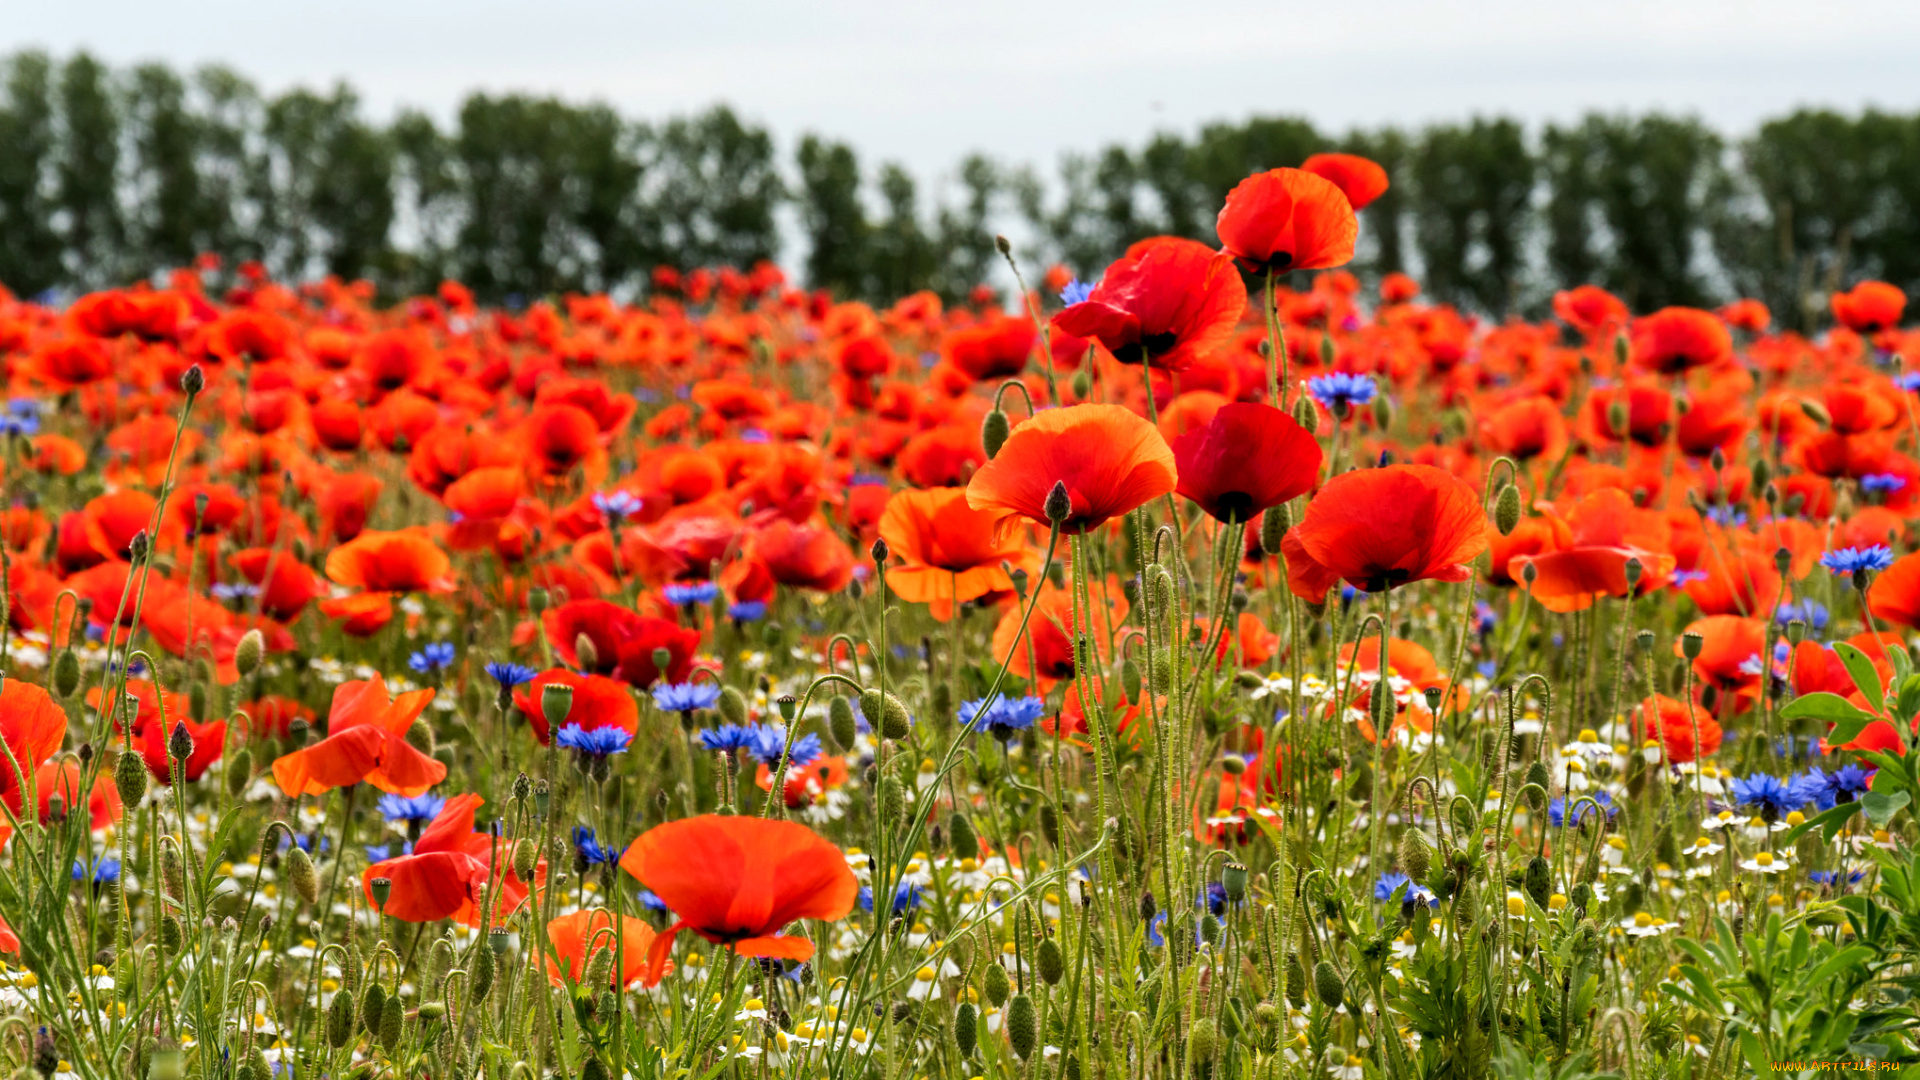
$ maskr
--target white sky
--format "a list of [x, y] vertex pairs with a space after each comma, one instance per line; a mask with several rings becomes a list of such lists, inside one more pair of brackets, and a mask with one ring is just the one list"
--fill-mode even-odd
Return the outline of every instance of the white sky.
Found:
[[674, 4], [572, 0], [42, 0], [0, 0], [0, 51], [35, 45], [62, 54], [84, 47], [109, 61], [228, 62], [268, 90], [349, 81], [379, 117], [411, 105], [447, 118], [468, 90], [518, 90], [608, 101], [630, 117], [659, 118], [723, 100], [775, 131], [784, 156], [807, 130], [853, 142], [866, 166], [897, 159], [925, 177], [943, 174], [970, 149], [1051, 171], [1060, 154], [1257, 113], [1303, 114], [1325, 130], [1502, 113], [1540, 122], [1596, 109], [1689, 111], [1732, 133], [1799, 105], [1920, 110], [1920, 3], [1915, 0], [1675, 0], [1613, 3], [1575, 0], [1482, 0], [1476, 3], [1199, 0], [1065, 4], [988, 0], [928, 4], [878, 0], [687, 0]]

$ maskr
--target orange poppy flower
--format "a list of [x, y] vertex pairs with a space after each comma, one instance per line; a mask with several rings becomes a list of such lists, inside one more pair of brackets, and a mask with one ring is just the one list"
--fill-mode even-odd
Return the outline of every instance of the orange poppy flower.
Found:
[[448, 592], [453, 589], [450, 558], [430, 538], [424, 528], [416, 527], [397, 531], [367, 531], [330, 552], [325, 563], [326, 575], [337, 584], [379, 593]]
[[[1071, 591], [1043, 583], [1027, 625], [1026, 642], [1021, 643], [1022, 608], [1012, 604], [1003, 611], [992, 639], [992, 655], [996, 661], [1011, 656], [1007, 666], [1010, 673], [1030, 680], [1042, 692], [1075, 675], [1073, 602]], [[1094, 589], [1093, 607], [1086, 630], [1093, 641], [1096, 655], [1105, 656], [1108, 637], [1118, 632], [1126, 620], [1129, 605], [1118, 583], [1110, 578], [1102, 587]]]
[[1387, 173], [1381, 166], [1367, 158], [1351, 154], [1325, 152], [1312, 155], [1301, 164], [1300, 170], [1326, 179], [1335, 185], [1346, 197], [1354, 210], [1359, 211], [1378, 199], [1390, 187]]
[[916, 487], [963, 487], [987, 460], [978, 432], [955, 427], [939, 427], [913, 435], [900, 450], [896, 459], [902, 475]]
[[601, 430], [593, 416], [578, 406], [564, 403], [540, 405], [527, 420], [528, 469], [534, 476], [551, 481], [563, 479], [577, 467], [587, 467], [590, 486], [597, 486], [599, 472], [604, 470], [605, 451], [601, 444]]
[[1228, 193], [1215, 225], [1225, 253], [1249, 273], [1321, 269], [1344, 265], [1352, 259], [1357, 237], [1356, 210], [1365, 203], [1353, 203], [1340, 182], [1321, 172], [1322, 168], [1354, 183], [1353, 196], [1369, 201], [1386, 188], [1384, 171], [1365, 161], [1379, 177], [1376, 189], [1370, 176], [1358, 175], [1368, 170], [1349, 170], [1333, 155], [1316, 155], [1314, 169], [1275, 169], [1247, 176]]
[[1030, 318], [995, 316], [976, 324], [949, 331], [942, 344], [947, 360], [975, 381], [1002, 379], [1018, 374], [1025, 368], [1037, 337], [1037, 330]]
[[1906, 299], [1903, 291], [1894, 285], [1878, 281], [1863, 281], [1847, 292], [1836, 292], [1831, 295], [1831, 305], [1835, 321], [1859, 333], [1873, 333], [1896, 327], [1902, 316]]
[[1624, 326], [1629, 319], [1629, 310], [1624, 302], [1603, 288], [1593, 285], [1582, 285], [1570, 290], [1556, 292], [1552, 303], [1554, 315], [1591, 340], [1605, 332]]
[[1868, 587], [1866, 598], [1871, 614], [1879, 620], [1914, 629], [1920, 629], [1920, 552], [1900, 557], [1886, 570], [1877, 575]]
[[[1733, 697], [1736, 703], [1751, 699], [1758, 691], [1762, 674], [1748, 662], [1765, 650], [1765, 623], [1758, 619], [1732, 615], [1714, 615], [1697, 620], [1686, 627], [1685, 633], [1697, 633], [1702, 638], [1700, 655], [1692, 662], [1693, 673], [1701, 683]], [[1684, 656], [1682, 640], [1676, 640], [1674, 646], [1675, 655]]]
[[[1301, 590], [1302, 579], [1318, 583], [1338, 578], [1371, 593], [1420, 580], [1467, 581], [1473, 575], [1469, 563], [1489, 546], [1492, 530], [1477, 495], [1455, 476], [1431, 465], [1393, 465], [1345, 473], [1329, 481], [1312, 499], [1299, 525], [1289, 532], [1284, 548], [1295, 593], [1314, 603], [1324, 599], [1326, 588]], [[1294, 567], [1296, 554], [1312, 566]]]
[[742, 549], [748, 558], [762, 564], [778, 584], [830, 593], [844, 589], [853, 578], [854, 555], [843, 540], [830, 529], [823, 526], [797, 524], [784, 518], [777, 518], [748, 535]]
[[445, 778], [448, 766], [408, 744], [404, 736], [435, 694], [431, 688], [390, 696], [383, 679], [377, 673], [368, 679], [344, 682], [335, 689], [327, 725], [327, 736], [318, 742], [275, 759], [272, 769], [276, 782], [287, 796], [316, 795], [364, 781], [388, 793], [417, 796]]
[[1112, 264], [1087, 297], [1053, 316], [1051, 325], [1071, 335], [1098, 340], [1120, 363], [1148, 364], [1166, 371], [1181, 371], [1196, 359], [1229, 343], [1247, 304], [1246, 288], [1225, 254], [1218, 254], [1195, 241], [1162, 238], [1134, 245], [1124, 257]]
[[[659, 617], [645, 616], [602, 599], [575, 600], [546, 611], [541, 622], [556, 655], [571, 667], [611, 675], [632, 685], [646, 687], [664, 676], [670, 682], [684, 682], [692, 671], [692, 657], [700, 642], [700, 632]], [[593, 665], [584, 664], [575, 646], [583, 635], [594, 647]], [[664, 671], [654, 663], [653, 650], [666, 649], [670, 659]]]
[[903, 490], [891, 495], [879, 525], [879, 535], [887, 542], [891, 556], [904, 564], [888, 568], [884, 574], [889, 587], [906, 601], [928, 604], [931, 614], [942, 623], [951, 617], [953, 606], [994, 593], [1012, 591], [1012, 582], [1002, 563], [1011, 563], [1037, 574], [1038, 560], [1019, 531], [996, 531], [996, 516], [969, 506], [966, 493], [958, 488], [937, 488], [923, 491]]
[[637, 733], [639, 722], [638, 706], [628, 686], [616, 680], [596, 675], [581, 675], [559, 668], [540, 673], [514, 691], [513, 702], [526, 717], [540, 745], [547, 746], [552, 734], [542, 705], [546, 685], [564, 685], [572, 688], [571, 708], [560, 726], [578, 724], [584, 731], [615, 726], [631, 734]]
[[[510, 841], [474, 829], [475, 811], [483, 801], [478, 794], [464, 794], [449, 798], [413, 844], [411, 853], [373, 863], [363, 873], [363, 887], [369, 907], [374, 907], [373, 880], [384, 877], [391, 884], [382, 912], [402, 921], [420, 923], [451, 919], [473, 928], [483, 924], [482, 904], [492, 875], [494, 852], [510, 852]], [[495, 923], [502, 922], [525, 902], [529, 889], [509, 866], [496, 884]], [[544, 862], [535, 870], [536, 881], [544, 880]]]
[[1555, 401], [1543, 395], [1532, 395], [1509, 403], [1481, 416], [1480, 430], [1489, 447], [1498, 453], [1524, 462], [1539, 458], [1552, 462], [1565, 453], [1569, 439], [1566, 421]]
[[1634, 321], [1632, 333], [1632, 355], [1634, 363], [1644, 369], [1664, 374], [1673, 374], [1696, 368], [1719, 366], [1732, 360], [1732, 340], [1726, 324], [1714, 313], [1694, 308], [1676, 306], [1666, 308]]
[[1178, 473], [1176, 492], [1194, 502], [1216, 520], [1230, 524], [1248, 522], [1265, 510], [1311, 491], [1318, 477], [1323, 457], [1318, 441], [1290, 416], [1269, 405], [1258, 403], [1232, 403], [1220, 407], [1209, 422], [1171, 440]]
[[1532, 566], [1536, 575], [1528, 590], [1545, 609], [1561, 613], [1587, 609], [1598, 596], [1626, 597], [1629, 592], [1625, 564], [1636, 559], [1643, 568], [1637, 585], [1643, 594], [1669, 582], [1677, 561], [1669, 550], [1672, 527], [1661, 512], [1638, 509], [1623, 490], [1608, 488], [1593, 492], [1578, 502], [1564, 519], [1548, 504], [1539, 505], [1554, 528], [1550, 547], [1537, 553], [1514, 554], [1505, 570], [1508, 577], [1524, 583], [1523, 567]]
[[814, 955], [814, 944], [805, 937], [780, 935], [780, 930], [801, 919], [840, 920], [853, 909], [859, 886], [840, 849], [799, 823], [740, 816], [703, 815], [657, 825], [636, 839], [620, 858], [620, 867], [663, 900], [679, 919], [653, 942], [649, 952], [647, 978], [655, 982], [664, 974], [674, 938], [683, 929], [692, 930], [711, 943], [728, 945], [740, 956], [806, 961]]
[[1724, 736], [1721, 726], [1708, 710], [1660, 694], [1644, 699], [1636, 708], [1630, 721], [1638, 739], [1658, 739], [1664, 745], [1667, 760], [1677, 763], [1686, 763], [1717, 752]]
[[328, 596], [328, 589], [324, 580], [291, 552], [264, 547], [237, 550], [230, 558], [231, 564], [245, 579], [259, 588], [260, 613], [284, 622], [295, 618], [310, 601]]
[[67, 731], [67, 716], [44, 689], [17, 678], [8, 678], [0, 688], [0, 739], [19, 766], [20, 775], [9, 765], [0, 768], [0, 799], [16, 817], [22, 812], [23, 793], [20, 781], [26, 772], [38, 770], [61, 746]]
[[657, 936], [653, 928], [639, 919], [621, 915], [616, 935], [613, 916], [603, 909], [575, 911], [548, 921], [547, 933], [554, 952], [546, 962], [551, 986], [562, 987], [568, 982], [578, 983], [584, 977], [593, 954], [620, 948], [619, 971], [612, 977], [616, 986], [631, 986], [637, 979], [650, 988], [675, 967], [670, 961], [658, 972], [648, 977], [648, 954]]
[[1044, 527], [1052, 526], [1046, 511], [1047, 498], [1056, 484], [1064, 484], [1071, 506], [1059, 529], [1065, 534], [1082, 534], [1173, 490], [1176, 484], [1176, 457], [1154, 425], [1119, 405], [1085, 404], [1041, 412], [1015, 428], [994, 459], [977, 471], [966, 489], [969, 506], [995, 515], [1003, 532], [1014, 517], [1023, 517]]

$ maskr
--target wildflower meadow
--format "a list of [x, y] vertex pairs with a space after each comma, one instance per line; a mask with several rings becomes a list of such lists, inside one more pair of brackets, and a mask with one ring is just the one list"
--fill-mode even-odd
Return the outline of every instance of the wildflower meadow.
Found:
[[1363, 286], [1349, 269], [1365, 209], [1393, 185], [1374, 160], [1325, 152], [1243, 178], [1210, 213], [1219, 243], [1150, 237], [1083, 279], [994, 241], [1015, 290], [848, 300], [794, 286], [775, 265], [656, 268], [643, 294], [559, 293], [517, 309], [482, 306], [460, 281], [396, 302], [334, 276], [301, 284], [210, 256], [142, 284], [53, 301], [1, 301], [0, 521], [0, 1063], [14, 1076], [172, 1080], [730, 1080], [1702, 1078], [1915, 1068], [1920, 680], [1909, 638], [1920, 626], [1920, 419], [1900, 287], [1839, 281], [1813, 331], [1781, 330], [1761, 301], [1637, 311], [1605, 288], [1570, 281], [1541, 319], [1497, 321], [1432, 301], [1402, 272]]

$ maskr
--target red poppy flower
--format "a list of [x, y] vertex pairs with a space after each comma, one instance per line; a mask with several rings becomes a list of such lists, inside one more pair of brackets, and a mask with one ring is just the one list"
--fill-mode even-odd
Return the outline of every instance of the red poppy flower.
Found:
[[1601, 287], [1590, 284], [1555, 293], [1552, 304], [1554, 315], [1588, 338], [1594, 338], [1605, 332], [1625, 325], [1629, 317], [1629, 310], [1624, 302]]
[[164, 784], [172, 784], [172, 762], [169, 749], [172, 731], [181, 725], [186, 728], [192, 742], [192, 752], [182, 764], [184, 778], [190, 782], [197, 781], [212, 763], [223, 755], [228, 724], [225, 719], [204, 723], [194, 722], [185, 710], [178, 712], [169, 711], [163, 724], [157, 713], [143, 723], [136, 723], [133, 733], [133, 745], [155, 779]]
[[1874, 578], [1865, 595], [1871, 614], [1879, 620], [1914, 629], [1920, 629], [1920, 553], [1904, 555]]
[[409, 744], [404, 736], [435, 694], [431, 688], [390, 696], [382, 678], [377, 673], [369, 679], [344, 682], [334, 690], [325, 739], [275, 759], [272, 769], [276, 782], [287, 796], [312, 795], [366, 781], [383, 791], [409, 797], [421, 794], [445, 778], [448, 767]]
[[[1742, 701], [1756, 694], [1760, 685], [1761, 672], [1748, 663], [1765, 649], [1765, 623], [1758, 619], [1732, 615], [1713, 615], [1687, 625], [1685, 632], [1699, 634], [1702, 638], [1700, 655], [1691, 664], [1696, 678], [1704, 685]], [[1684, 656], [1682, 639], [1674, 642], [1675, 656]]]
[[839, 920], [852, 911], [859, 885], [839, 848], [798, 823], [741, 816], [704, 815], [657, 825], [635, 840], [620, 859], [620, 866], [666, 903], [679, 919], [650, 946], [647, 979], [655, 981], [663, 975], [674, 938], [685, 928], [713, 943], [728, 945], [740, 956], [808, 961], [816, 949], [805, 936], [779, 936], [779, 931], [800, 919]]
[[[1022, 613], [1018, 605], [1009, 605], [1003, 612], [994, 632], [991, 647], [995, 662], [1010, 656], [1008, 672], [1032, 681], [1041, 692], [1075, 676], [1073, 594], [1048, 582], [1042, 586], [1026, 628], [1027, 644], [1021, 644]], [[1107, 643], [1124, 624], [1130, 606], [1117, 582], [1111, 579], [1093, 590], [1093, 607], [1086, 630], [1093, 640], [1096, 656], [1105, 656]]]
[[975, 324], [950, 331], [942, 342], [947, 360], [976, 381], [1003, 379], [1020, 373], [1026, 366], [1037, 336], [1037, 330], [1030, 318], [995, 316]]
[[1292, 418], [1268, 404], [1232, 403], [1221, 406], [1207, 423], [1172, 439], [1171, 448], [1177, 464], [1177, 491], [1220, 522], [1246, 523], [1263, 511], [1311, 491], [1318, 477], [1323, 455], [1317, 440]]
[[1673, 374], [1696, 368], [1713, 367], [1732, 361], [1732, 338], [1725, 323], [1711, 312], [1689, 307], [1669, 307], [1634, 321], [1632, 335], [1632, 355], [1634, 363], [1644, 369], [1665, 374]]
[[1700, 756], [1711, 756], [1720, 748], [1723, 736], [1722, 727], [1708, 710], [1656, 693], [1641, 702], [1636, 708], [1631, 721], [1633, 730], [1640, 739], [1656, 739], [1664, 744], [1667, 760], [1677, 763], [1693, 762]]
[[245, 578], [259, 588], [260, 613], [284, 622], [295, 618], [311, 600], [327, 597], [329, 591], [325, 581], [291, 552], [263, 546], [235, 551], [230, 560], [234, 568]]
[[830, 529], [823, 526], [797, 524], [784, 518], [777, 518], [748, 535], [742, 547], [747, 557], [764, 565], [777, 583], [787, 586], [831, 593], [844, 589], [852, 579], [855, 559], [846, 543]]
[[[601, 599], [576, 600], [548, 610], [541, 620], [556, 655], [571, 667], [611, 676], [644, 688], [663, 676], [670, 682], [684, 682], [692, 670], [692, 658], [700, 642], [700, 632], [661, 618], [646, 616]], [[575, 645], [583, 635], [593, 645], [593, 664], [585, 664]], [[664, 671], [654, 663], [653, 650], [666, 649], [670, 660]]]
[[[1363, 591], [1378, 592], [1418, 580], [1466, 581], [1473, 575], [1469, 563], [1488, 547], [1491, 528], [1478, 497], [1465, 483], [1443, 470], [1427, 465], [1395, 465], [1346, 473], [1331, 480], [1312, 498], [1300, 524], [1288, 533], [1293, 545], [1283, 544], [1296, 594], [1316, 603], [1325, 597], [1325, 589], [1302, 591], [1300, 579], [1343, 579]], [[1294, 567], [1297, 552], [1312, 567]]]
[[1176, 482], [1175, 456], [1153, 424], [1119, 405], [1085, 404], [1043, 411], [1015, 428], [996, 457], [976, 472], [966, 491], [970, 507], [996, 515], [1005, 530], [1007, 521], [1018, 516], [1050, 528], [1045, 502], [1056, 483], [1065, 485], [1072, 507], [1059, 528], [1066, 534], [1084, 533], [1174, 489]]
[[1626, 492], [1608, 487], [1585, 496], [1563, 520], [1553, 507], [1540, 504], [1553, 529], [1549, 547], [1537, 553], [1515, 554], [1505, 569], [1507, 577], [1524, 582], [1523, 568], [1531, 564], [1536, 575], [1528, 590], [1542, 606], [1557, 613], [1584, 610], [1599, 596], [1626, 597], [1630, 591], [1626, 575], [1626, 562], [1637, 559], [1642, 569], [1638, 584], [1641, 593], [1660, 587], [1669, 581], [1677, 561], [1669, 551], [1672, 527], [1663, 513], [1636, 508]]
[[[553, 955], [546, 961], [550, 984], [561, 988], [568, 980], [577, 983], [584, 977], [594, 954], [619, 948], [619, 971], [612, 976], [615, 986], [631, 986], [637, 979], [650, 988], [675, 967], [670, 961], [648, 978], [648, 955], [657, 937], [653, 927], [638, 919], [621, 915], [616, 933], [613, 915], [605, 910], [577, 910], [549, 921], [546, 927]], [[565, 972], [565, 982], [562, 977], [562, 964]]]
[[1878, 281], [1863, 281], [1847, 292], [1837, 292], [1831, 295], [1832, 311], [1837, 322], [1859, 333], [1874, 333], [1898, 326], [1906, 301], [1903, 291], [1894, 285]]
[[1317, 155], [1300, 169], [1281, 168], [1253, 174], [1232, 188], [1215, 223], [1224, 251], [1249, 273], [1321, 269], [1344, 265], [1353, 258], [1357, 232], [1355, 212], [1387, 189], [1385, 172], [1371, 162], [1346, 155]]
[[1523, 462], [1538, 458], [1553, 462], [1565, 452], [1569, 440], [1566, 421], [1555, 401], [1543, 395], [1533, 395], [1513, 401], [1486, 414], [1480, 420], [1481, 433], [1491, 450]]
[[[58, 795], [70, 815], [79, 806], [82, 778], [80, 764], [72, 759], [48, 761], [40, 766], [36, 774], [40, 821], [50, 821], [52, 799]], [[92, 790], [86, 799], [89, 830], [98, 832], [120, 821], [123, 817], [124, 807], [110, 770], [103, 769], [96, 775]]]
[[1244, 285], [1225, 254], [1218, 254], [1194, 241], [1166, 238], [1138, 244], [1111, 266], [1086, 299], [1054, 315], [1051, 325], [1069, 334], [1097, 340], [1122, 363], [1148, 364], [1166, 371], [1181, 371], [1197, 358], [1229, 343], [1248, 302]]
[[[406, 922], [423, 923], [451, 919], [473, 928], [481, 925], [487, 888], [492, 877], [494, 851], [509, 852], [512, 841], [474, 830], [475, 811], [483, 801], [478, 794], [462, 794], [449, 799], [417, 839], [408, 854], [374, 863], [363, 872], [363, 887], [369, 907], [375, 907], [372, 882], [379, 877], [389, 880], [390, 888], [382, 913]], [[496, 901], [494, 921], [497, 925], [513, 913], [527, 899], [528, 887], [508, 865], [495, 885]], [[535, 871], [536, 882], [544, 880], [544, 862]]]
[[600, 428], [593, 416], [575, 405], [557, 403], [539, 406], [527, 421], [527, 439], [529, 469], [534, 475], [550, 480], [563, 479], [577, 467], [598, 465], [604, 460]]
[[367, 531], [329, 553], [325, 565], [327, 576], [336, 584], [364, 589], [369, 592], [447, 592], [453, 589], [450, 558], [430, 538], [424, 529], [416, 527], [392, 532]]
[[19, 767], [18, 775], [10, 763], [0, 768], [0, 799], [16, 817], [22, 812], [22, 779], [27, 772], [37, 770], [58, 751], [66, 735], [67, 720], [64, 712], [44, 689], [17, 678], [8, 678], [0, 688], [0, 739]]
[[527, 718], [539, 743], [543, 746], [550, 744], [551, 733], [543, 705], [545, 686], [557, 684], [571, 687], [573, 691], [570, 710], [560, 726], [575, 724], [586, 730], [617, 726], [630, 734], [637, 734], [639, 719], [638, 707], [628, 686], [616, 680], [596, 675], [579, 675], [558, 667], [540, 674], [514, 691], [513, 702]]
[[1014, 588], [1002, 562], [1025, 567], [1029, 573], [1037, 573], [1039, 563], [1020, 531], [997, 531], [995, 515], [970, 507], [965, 492], [955, 488], [938, 488], [924, 491], [904, 490], [891, 495], [879, 525], [879, 535], [886, 540], [892, 557], [903, 563], [885, 570], [886, 584], [900, 597], [911, 602], [928, 604], [931, 614], [941, 622], [951, 617], [953, 605]]

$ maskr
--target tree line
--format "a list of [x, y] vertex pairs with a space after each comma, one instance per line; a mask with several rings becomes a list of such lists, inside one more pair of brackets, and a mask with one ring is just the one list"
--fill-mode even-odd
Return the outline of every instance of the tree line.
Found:
[[1021, 236], [1026, 258], [1094, 275], [1135, 239], [1166, 232], [1212, 241], [1212, 220], [1229, 189], [1248, 174], [1331, 149], [1362, 153], [1386, 166], [1394, 186], [1364, 213], [1358, 273], [1413, 272], [1432, 297], [1491, 314], [1540, 311], [1557, 287], [1592, 281], [1621, 293], [1636, 309], [1758, 296], [1788, 325], [1817, 325], [1828, 289], [1868, 276], [1920, 289], [1920, 114], [1800, 110], [1733, 138], [1686, 117], [1599, 115], [1531, 131], [1511, 118], [1333, 133], [1298, 118], [1260, 117], [1065, 156], [1051, 175], [979, 154], [964, 157], [933, 200], [900, 164], [867, 165], [849, 144], [809, 134], [785, 157], [769, 133], [723, 106], [657, 123], [630, 119], [606, 106], [515, 94], [470, 94], [449, 125], [414, 110], [377, 123], [349, 87], [267, 95], [235, 71], [215, 65], [184, 74], [157, 63], [114, 70], [84, 52], [61, 60], [30, 50], [0, 60], [0, 281], [23, 295], [124, 284], [206, 252], [262, 262], [280, 278], [368, 278], [390, 297], [425, 290], [451, 276], [491, 302], [575, 290], [642, 291], [654, 266], [746, 265], [788, 255], [809, 285], [880, 302], [923, 288], [957, 298], [995, 273], [994, 232]]

